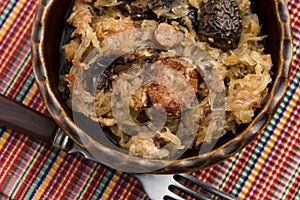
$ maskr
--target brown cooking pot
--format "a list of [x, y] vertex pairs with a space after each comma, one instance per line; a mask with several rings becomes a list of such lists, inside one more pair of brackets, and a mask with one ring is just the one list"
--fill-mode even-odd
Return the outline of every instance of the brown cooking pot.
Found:
[[130, 155], [124, 150], [118, 147], [100, 126], [96, 125], [86, 118], [82, 116], [80, 124], [74, 122], [73, 118], [73, 114], [67, 106], [58, 88], [60, 67], [62, 63], [61, 54], [61, 47], [67, 13], [71, 6], [72, 0], [50, 0], [46, 1], [41, 1], [39, 7], [33, 29], [32, 40], [32, 53], [34, 73], [41, 95], [52, 117], [63, 132], [79, 147], [84, 151], [89, 153], [96, 161], [118, 170], [131, 173], [171, 173], [186, 172], [203, 168], [220, 161], [237, 153], [242, 149], [258, 135], [259, 135], [268, 124], [282, 99], [287, 86], [292, 53], [292, 40], [288, 10], [286, 1], [282, 0], [253, 0], [252, 3], [262, 25], [263, 34], [269, 35], [265, 40], [265, 49], [267, 53], [271, 54], [274, 66], [272, 68], [273, 81], [270, 85], [268, 97], [256, 114], [252, 122], [246, 125], [239, 127], [236, 134], [227, 134], [222, 137], [211, 151], [199, 154], [191, 154], [187, 153], [178, 159], [174, 160], [146, 159]]

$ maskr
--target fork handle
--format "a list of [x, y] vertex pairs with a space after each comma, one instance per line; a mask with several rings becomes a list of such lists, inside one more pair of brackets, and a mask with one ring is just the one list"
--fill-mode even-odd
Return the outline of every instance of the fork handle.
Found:
[[57, 131], [58, 127], [53, 119], [19, 103], [3, 95], [0, 95], [0, 124], [5, 127], [10, 128], [18, 132], [25, 134], [34, 139], [36, 139], [45, 143], [51, 143]]

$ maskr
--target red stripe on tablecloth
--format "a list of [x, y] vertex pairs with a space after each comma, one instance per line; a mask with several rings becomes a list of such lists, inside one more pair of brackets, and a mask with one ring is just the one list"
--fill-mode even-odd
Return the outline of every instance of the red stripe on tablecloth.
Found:
[[299, 1], [297, 2], [293, 1], [289, 1], [288, 4], [290, 14], [290, 18], [292, 33], [295, 35], [293, 35], [294, 55], [294, 64], [296, 64], [297, 65], [293, 65], [290, 72], [291, 72], [290, 80], [292, 80], [292, 77], [294, 77], [298, 70], [296, 69], [299, 69], [295, 66], [299, 66], [299, 64], [300, 54], [298, 53], [299, 49], [294, 47], [299, 47], [300, 30], [299, 26], [300, 22], [300, 14], [299, 16], [300, 10], [300, 5]]
[[[297, 194], [300, 190], [300, 186], [299, 184], [300, 180], [300, 176], [298, 175], [294, 175], [296, 176], [294, 181], [292, 183], [291, 187], [289, 187], [289, 191], [285, 192], [287, 193], [286, 199], [293, 199]], [[300, 121], [298, 121], [295, 130], [300, 130]], [[297, 152], [294, 154], [300, 154], [299, 147]], [[298, 113], [298, 119], [300, 119], [300, 113]], [[300, 166], [297, 167], [300, 168]], [[299, 155], [298, 157], [300, 157]], [[299, 142], [300, 144], [300, 141]]]
[[[267, 165], [267, 169], [264, 173], [264, 175], [261, 182], [260, 180], [258, 186], [254, 192], [255, 193], [257, 192], [259, 200], [264, 198], [262, 197], [267, 198], [265, 197], [269, 198], [274, 195], [270, 189], [267, 190], [263, 192], [262, 193], [261, 188], [267, 188], [265, 187], [271, 188], [273, 188], [277, 185], [274, 185], [275, 180], [277, 180], [280, 178], [275, 176], [279, 175], [277, 174], [283, 172], [281, 167], [280, 166], [277, 162], [284, 163], [285, 166], [287, 163], [287, 161], [281, 157], [275, 163], [272, 159], [268, 164], [270, 165]], [[284, 144], [280, 144], [279, 147], [280, 149], [285, 150]], [[269, 172], [273, 172], [272, 173], [270, 176]], [[267, 184], [268, 184], [268, 186], [264, 186]], [[278, 151], [279, 150], [275, 151], [278, 152]], [[276, 191], [278, 189], [277, 187]], [[268, 196], [265, 196], [266, 195]]]
[[[19, 37], [23, 37], [26, 32], [27, 35], [28, 29], [30, 32], [34, 19], [34, 14], [35, 16], [38, 1], [34, 2], [35, 1], [27, 1], [20, 9], [20, 11], [16, 17], [15, 17], [14, 21], [10, 22], [12, 25], [3, 36], [0, 46], [2, 46], [2, 44], [10, 44], [9, 49], [3, 48], [6, 52], [10, 53], [11, 52], [11, 48], [15, 47], [15, 43], [19, 41]], [[9, 14], [14, 16], [15, 13], [11, 13]], [[31, 7], [35, 8], [33, 9], [27, 9]], [[8, 19], [12, 19], [14, 17], [12, 17]], [[36, 3], [35, 7], [33, 2], [34, 3]], [[9, 26], [5, 23], [4, 26], [6, 25]]]
[[[102, 167], [97, 170], [99, 170], [102, 172], [93, 178], [97, 180], [96, 181], [95, 184], [90, 184], [89, 188], [87, 188], [86, 192], [83, 197], [86, 199], [92, 199], [93, 196], [96, 192], [98, 188], [99, 187], [95, 187], [99, 185], [100, 185], [103, 180], [103, 178], [107, 176], [107, 171], [112, 169], [110, 169], [106, 167]], [[95, 181], [90, 182], [92, 183]]]
[[[232, 163], [236, 163], [237, 161], [235, 158], [234, 160], [232, 156], [231, 158], [228, 158], [228, 160], [224, 161], [223, 162], [218, 164], [211, 167], [208, 167], [205, 171], [207, 174], [208, 175], [204, 178], [203, 179], [204, 182], [212, 182], [212, 180], [217, 179], [221, 179], [224, 172], [225, 173], [226, 173], [225, 169], [231, 169], [229, 168], [233, 165], [229, 165]], [[227, 162], [230, 160], [232, 162]], [[219, 173], [222, 171], [223, 171], [223, 173]]]
[[214, 182], [214, 180], [221, 180], [223, 175], [226, 173], [225, 169], [230, 169], [229, 165], [231, 162], [235, 163], [237, 163], [236, 162], [235, 158], [233, 161], [232, 157], [228, 159], [232, 161], [230, 162], [224, 161], [221, 162], [205, 169], [206, 170], [204, 170], [200, 172], [202, 173], [198, 172], [192, 174], [197, 177], [202, 180], [202, 181], [216, 186], [220, 185], [220, 182]]
[[[125, 185], [123, 185], [124, 180], [123, 178], [125, 177], [121, 176], [121, 172], [117, 172], [114, 176], [120, 176], [117, 178], [117, 182], [115, 183], [113, 189], [112, 187], [112, 191], [107, 198], [108, 199], [121, 199], [119, 198], [126, 199], [133, 199], [128, 197], [127, 198], [123, 195], [126, 195], [124, 194], [130, 195], [130, 193], [132, 190], [129, 191], [129, 188], [127, 184], [125, 184], [126, 188], [126, 193], [122, 194], [117, 191], [120, 191], [120, 187]], [[122, 195], [124, 196], [120, 196], [121, 195]], [[130, 186], [132, 186], [131, 184]]]
[[[74, 181], [74, 176], [76, 179], [76, 177], [78, 170], [79, 169], [80, 169], [83, 164], [80, 159], [74, 159], [69, 156], [69, 158], [71, 158], [64, 169], [63, 168], [62, 176], [58, 177], [55, 177], [55, 179], [58, 179], [57, 183], [55, 184], [53, 188], [56, 189], [50, 194], [52, 198], [53, 199], [58, 199], [58, 197], [62, 192], [62, 198], [65, 198], [68, 190]], [[80, 165], [76, 171], [74, 171], [78, 165], [79, 163]], [[71, 183], [68, 183], [69, 179], [71, 179], [70, 182]]]
[[93, 183], [100, 183], [99, 179], [101, 180], [105, 175], [106, 171], [107, 173], [107, 168], [105, 167], [104, 166], [100, 173], [99, 171], [100, 169], [99, 164], [93, 163], [91, 162], [93, 165], [94, 172], [90, 172], [93, 174], [87, 174], [87, 176], [91, 176], [91, 175], [93, 176], [88, 178], [90, 178], [88, 181], [89, 184], [87, 185], [83, 185], [82, 191], [81, 194], [81, 198], [84, 199], [89, 199], [89, 197], [93, 196], [94, 192], [97, 188]]
[[[30, 140], [28, 140], [28, 141], [25, 146], [26, 146], [26, 148], [22, 154], [20, 156], [21, 160], [20, 158], [14, 169], [14, 173], [12, 179], [8, 181], [8, 183], [10, 186], [9, 194], [12, 199], [23, 199], [18, 197], [18, 191], [23, 191], [26, 186], [27, 182], [25, 180], [25, 176], [28, 169], [30, 169], [31, 165], [28, 165], [28, 160], [32, 160], [32, 157], [33, 153], [36, 149], [37, 144]], [[18, 180], [17, 178], [18, 176]]]
[[[0, 75], [2, 78], [5, 72], [6, 74], [6, 70], [10, 70], [12, 67], [11, 65], [15, 66], [19, 66], [20, 65], [22, 60], [25, 56], [26, 55], [19, 55], [25, 52], [28, 53], [29, 50], [30, 52], [30, 46], [31, 44], [29, 40], [30, 36], [30, 29], [27, 29], [25, 34], [21, 37], [20, 35], [18, 36], [14, 36], [19, 39], [17, 40], [16, 38], [13, 45], [9, 45], [5, 44], [3, 48], [4, 48], [4, 52], [3, 52], [1, 57], [2, 57], [1, 61], [2, 67], [1, 65], [2, 70]], [[14, 52], [12, 52], [13, 50], [14, 48]]]
[[[18, 134], [14, 133], [15, 135], [9, 138], [12, 138], [12, 140], [7, 140], [12, 142], [6, 142], [4, 146], [6, 148], [9, 150], [4, 153], [3, 157], [5, 160], [8, 156], [10, 158], [10, 162], [9, 163], [1, 161], [1, 163], [3, 163], [1, 167], [3, 169], [7, 169], [9, 165], [11, 167], [8, 169], [15, 169], [17, 164], [19, 160], [18, 159], [24, 152], [27, 147], [26, 146], [27, 141], [28, 143], [28, 138], [24, 136], [21, 135], [20, 137], [16, 136]], [[5, 176], [2, 173], [1, 176], [2, 177], [4, 176], [1, 183], [0, 184], [0, 188], [4, 188], [6, 183], [10, 182], [8, 181], [7, 181], [10, 175], [8, 172]], [[20, 143], [24, 143], [24, 144], [21, 150], [20, 149]], [[19, 152], [19, 153], [16, 152], [20, 151]], [[15, 155], [13, 156], [10, 155]]]
[[[295, 167], [295, 168], [292, 169], [295, 171], [288, 171], [284, 174], [285, 176], [284, 178], [286, 179], [284, 183], [288, 183], [285, 193], [285, 195], [287, 195], [286, 199], [292, 199], [293, 195], [295, 197], [297, 193], [297, 191], [300, 191], [300, 185], [296, 183], [299, 183], [300, 181], [300, 177], [298, 173], [297, 175], [297, 169], [299, 174], [299, 168], [300, 168], [299, 164], [300, 152], [300, 140], [299, 136], [298, 138], [295, 136], [298, 136], [300, 128], [300, 120], [299, 122], [300, 117], [300, 113], [299, 111], [295, 119], [298, 119], [298, 121], [295, 121], [294, 128], [294, 133], [292, 138], [291, 136], [291, 140], [296, 140], [295, 144], [297, 144], [295, 149], [292, 150], [291, 154], [293, 162], [290, 163], [289, 166], [291, 165]], [[297, 158], [299, 159], [294, 159]]]
[[[283, 169], [279, 169], [278, 168], [277, 173], [279, 173], [284, 170], [284, 167], [288, 165], [296, 167], [299, 162], [300, 154], [298, 151], [298, 154], [293, 152], [297, 149], [299, 151], [300, 145], [300, 138], [295, 136], [298, 136], [299, 132], [299, 121], [297, 122], [294, 120], [300, 119], [300, 98], [296, 104], [298, 108], [293, 110], [296, 111], [297, 115], [290, 118], [291, 120], [286, 123], [291, 125], [289, 126], [287, 125], [286, 131], [287, 135], [286, 139], [289, 141], [287, 145], [287, 148], [289, 148], [288, 155], [288, 157], [284, 157], [285, 159], [284, 163], [282, 166]], [[274, 184], [272, 185], [272, 189], [276, 189], [274, 186], [276, 184], [280, 185], [280, 183], [284, 184], [284, 187], [287, 182], [288, 178], [292, 179], [292, 175], [293, 175], [291, 171], [287, 171], [286, 173], [283, 173], [283, 178], [286, 180], [281, 180], [279, 175], [275, 174], [272, 175], [278, 179], [274, 180], [273, 179]], [[286, 152], [285, 149], [280, 149], [277, 151]], [[299, 191], [300, 187], [300, 185], [297, 185], [298, 189], [295, 188], [295, 190]], [[278, 198], [281, 198], [281, 194], [278, 194]], [[299, 158], [297, 160], [293, 159], [295, 158]], [[290, 185], [289, 188], [293, 188]], [[272, 190], [275, 191], [279, 191], [277, 190]]]
[[[214, 170], [214, 173], [218, 174], [220, 178], [215, 178], [210, 176], [210, 174], [214, 174], [208, 171], [207, 173], [205, 170], [204, 176], [209, 177], [214, 180], [217, 181], [221, 181], [221, 183], [217, 182], [213, 183], [217, 186], [221, 188], [225, 191], [229, 193], [230, 191], [231, 193], [235, 186], [235, 184], [228, 184], [229, 182], [232, 183], [236, 183], [248, 165], [248, 163], [244, 161], [250, 160], [250, 159], [259, 143], [262, 136], [261, 133], [255, 140], [248, 145], [246, 146], [244, 150], [234, 157], [234, 159], [225, 160], [224, 163], [226, 163], [225, 166], [221, 166], [221, 167]], [[221, 174], [220, 171], [226, 172]]]
[[300, 29], [299, 27], [299, 32], [297, 32], [298, 34], [297, 36], [293, 36], [295, 37], [293, 38], [298, 37], [297, 42], [295, 39], [293, 42], [294, 50], [293, 54], [294, 53], [293, 61], [290, 68], [289, 81], [288, 86], [286, 87], [290, 88], [289, 87], [293, 81], [293, 80], [295, 77], [299, 69], [300, 63], [300, 46], [299, 42], [300, 38]]
[[[71, 170], [71, 167], [69, 167], [71, 160], [70, 161], [71, 156], [65, 155], [67, 156], [63, 156], [63, 162], [60, 162], [59, 166], [56, 168], [58, 169], [47, 181], [47, 186], [45, 189], [43, 194], [41, 194], [41, 200], [48, 199], [52, 199], [54, 198], [50, 196], [55, 192], [52, 190], [56, 190], [57, 184], [64, 184], [62, 183], [61, 183], [59, 178], [65, 176], [65, 173], [63, 173], [67, 170]], [[56, 161], [54, 164], [54, 165], [58, 165]], [[63, 155], [59, 155], [60, 157]]]
[[[128, 187], [128, 183], [132, 183], [130, 185], [129, 196], [128, 196], [123, 199], [129, 199], [138, 198], [136, 197], [137, 193], [136, 193], [138, 181], [137, 181], [133, 178], [129, 176], [131, 175], [125, 174], [123, 172], [123, 177], [125, 177], [123, 182], [122, 183], [122, 187], [123, 191], [125, 187], [125, 191], [126, 191]], [[117, 193], [120, 195], [122, 195], [122, 193]]]
[[65, 187], [67, 182], [68, 178], [70, 178], [69, 173], [73, 173], [76, 166], [78, 165], [79, 161], [80, 160], [75, 159], [71, 159], [73, 158], [69, 155], [66, 155], [64, 161], [60, 163], [59, 170], [56, 171], [49, 181], [49, 183], [46, 188], [45, 191], [47, 193], [42, 194], [42, 199], [57, 199], [57, 197], [55, 197], [55, 194], [60, 194], [58, 193], [65, 191], [62, 189], [58, 187]]
[[24, 182], [27, 184], [23, 184], [22, 183], [23, 187], [22, 189], [18, 189], [15, 195], [19, 199], [26, 199], [24, 198], [26, 194], [36, 178], [38, 174], [42, 168], [44, 164], [51, 152], [46, 148], [42, 148], [42, 149], [37, 158], [34, 159], [38, 161], [39, 162], [35, 162], [32, 166], [28, 172], [26, 172], [26, 174], [24, 178]]
[[94, 162], [87, 164], [87, 168], [82, 175], [82, 179], [80, 183], [81, 186], [77, 193], [76, 199], [84, 199], [83, 195], [86, 193], [88, 187], [90, 182], [97, 174], [97, 167], [95, 166], [99, 166]]
[[103, 181], [103, 179], [107, 174], [108, 169], [110, 170], [112, 170], [107, 167], [102, 166], [102, 167], [97, 164], [97, 172], [96, 174], [90, 182], [89, 186], [86, 189], [84, 194], [83, 195], [83, 199], [91, 199], [98, 188], [97, 186]]
[[[4, 87], [5, 85], [4, 91], [1, 93], [5, 94], [14, 86], [15, 86], [14, 82], [17, 76], [19, 80], [23, 77], [19, 75], [23, 70], [24, 72], [23, 66], [24, 68], [24, 62], [30, 63], [29, 62], [29, 55], [30, 43], [27, 39], [24, 43], [19, 43], [19, 45], [14, 53], [10, 53], [12, 58], [5, 63], [4, 62], [4, 57], [8, 57], [9, 53], [0, 55], [1, 60], [0, 61], [1, 72], [0, 77], [1, 77], [2, 87]], [[9, 47], [4, 46], [5, 49]], [[27, 48], [27, 51], [26, 49], [22, 48]]]
[[291, 27], [294, 29], [295, 28], [299, 25], [300, 22], [298, 13], [300, 12], [300, 4], [298, 3], [291, 3], [289, 0], [288, 5], [288, 6], [290, 14]]
[[239, 153], [236, 156], [232, 157], [229, 158], [222, 163], [222, 165], [218, 165], [220, 166], [214, 171], [214, 177], [211, 178], [213, 179], [209, 181], [214, 185], [229, 193], [232, 189], [232, 187], [228, 187], [227, 182], [231, 186], [234, 184], [230, 184], [235, 182], [231, 179], [229, 179], [230, 175], [229, 173], [234, 169], [235, 165], [240, 165], [238, 162], [240, 158], [241, 158], [243, 154]]
[[[29, 40], [25, 40], [25, 43], [20, 42], [18, 47], [17, 52], [13, 53], [12, 56], [11, 60], [9, 60], [6, 66], [4, 66], [3, 72], [7, 73], [6, 74], [2, 76], [3, 81], [7, 82], [7, 86], [2, 90], [4, 90], [4, 94], [11, 97], [11, 98], [15, 99], [18, 94], [24, 85], [28, 78], [32, 72], [32, 68], [31, 63], [29, 57], [30, 42], [27, 41]], [[27, 57], [25, 55], [21, 57], [20, 56], [20, 51], [27, 50], [23, 48], [28, 48], [27, 53], [28, 59], [26, 60], [22, 59]], [[13, 76], [15, 77], [10, 77], [15, 73], [13, 70], [19, 70], [16, 75]], [[7, 68], [7, 71], [5, 71], [5, 68]], [[28, 45], [27, 47], [25, 46]]]
[[[134, 188], [134, 181], [127, 181], [128, 180], [126, 176], [125, 175], [124, 177], [122, 172], [118, 172], [117, 171], [116, 176], [119, 176], [118, 180], [115, 185], [109, 197], [109, 199], [122, 199], [120, 198], [127, 199], [133, 199], [132, 188], [133, 186]], [[126, 188], [126, 192], [124, 192], [122, 191], [123, 187]], [[130, 186], [128, 184], [129, 182], [131, 183]]]
[[[276, 188], [282, 184], [285, 184], [284, 180], [280, 179], [285, 175], [280, 175], [280, 173], [283, 173], [283, 170], [286, 165], [289, 164], [289, 161], [292, 156], [291, 150], [293, 150], [297, 145], [297, 143], [291, 140], [287, 142], [285, 148], [283, 143], [276, 152], [276, 153], [280, 154], [280, 151], [285, 153], [285, 154], [289, 155], [285, 157], [282, 156], [279, 160], [278, 158], [279, 163], [270, 162], [270, 164], [268, 167], [269, 171], [267, 172], [273, 172], [272, 174], [268, 173], [264, 173], [264, 177], [265, 181], [264, 182], [260, 182], [260, 185], [264, 188], [266, 188], [265, 184], [268, 184], [268, 188], [269, 189], [264, 192], [261, 191], [261, 187], [258, 187], [257, 190], [259, 199], [263, 199], [269, 197], [273, 197], [279, 199], [279, 194], [274, 194], [271, 192], [276, 191], [280, 190], [278, 189], [280, 188]], [[289, 150], [287, 148], [293, 148]], [[282, 162], [282, 165], [278, 164]], [[276, 184], [280, 183], [279, 184], [279, 185]]]
[[[231, 168], [233, 165], [230, 163], [237, 163], [237, 158], [236, 158], [231, 157], [226, 160], [221, 162], [221, 163], [214, 165], [211, 167], [207, 167], [204, 171], [206, 175], [201, 179], [205, 182], [209, 182], [213, 184], [212, 180], [216, 179], [219, 180], [222, 178], [223, 174], [226, 173], [226, 170]], [[219, 185], [221, 183], [214, 183]], [[220, 173], [221, 172], [222, 172], [224, 173]], [[231, 162], [228, 162], [229, 161]]]
[[[111, 195], [110, 195], [111, 197], [113, 193], [114, 195], [114, 197], [119, 199], [122, 198], [121, 194], [122, 195], [127, 193], [127, 195], [125, 196], [123, 196], [124, 199], [133, 199], [132, 187], [134, 187], [135, 183], [134, 181], [129, 181], [127, 176], [124, 176], [124, 173], [119, 172], [119, 174], [117, 171], [117, 174], [119, 177], [118, 181], [115, 186], [112, 190], [113, 191]], [[121, 190], [125, 188], [127, 189], [127, 191], [126, 193]], [[131, 183], [129, 187], [128, 184], [128, 183]]]
[[129, 199], [138, 198], [136, 197], [137, 193], [137, 186], [139, 182], [129, 175], [127, 174], [123, 174], [124, 178], [125, 176], [123, 183], [122, 181], [122, 186], [123, 190], [128, 187], [128, 182], [132, 183], [128, 189], [130, 189], [129, 192], [129, 196], [125, 199]]
[[[23, 51], [24, 52], [30, 53], [30, 36], [33, 19], [35, 14], [35, 10], [37, 7], [38, 1], [32, 1], [26, 3], [22, 8], [23, 11], [19, 13], [21, 20], [18, 21], [17, 26], [10, 28], [14, 30], [12, 32], [10, 29], [4, 37], [8, 37], [8, 41], [3, 45], [5, 45], [4, 52], [0, 57], [2, 57], [1, 62], [1, 68], [0, 75], [4, 80], [3, 73], [7, 73], [6, 70], [12, 70], [18, 68], [23, 64], [24, 60], [23, 59], [27, 55], [23, 55]], [[12, 97], [14, 100], [18, 94], [23, 88], [24, 82], [25, 84], [32, 71], [32, 66], [31, 59], [27, 59], [29, 60], [23, 65], [21, 70], [18, 74], [18, 79], [14, 80], [6, 80], [10, 82], [6, 85], [11, 88], [4, 88], [9, 91], [6, 95]], [[30, 100], [30, 103], [34, 103], [36, 101], [34, 105], [30, 106], [40, 111], [43, 111], [43, 113], [47, 113], [44, 104], [39, 96], [38, 92], [35, 92], [35, 97]], [[17, 47], [14, 52], [10, 51], [17, 45]], [[2, 63], [6, 58], [7, 64]], [[10, 77], [6, 74], [7, 78]], [[25, 37], [19, 37], [23, 35]], [[13, 40], [15, 42], [9, 42]], [[6, 45], [10, 43], [12, 45]], [[32, 85], [31, 87], [26, 89], [31, 89]], [[14, 67], [10, 66], [13, 65]]]
[[[73, 198], [76, 197], [71, 195], [73, 195], [72, 192], [76, 194], [77, 190], [76, 189], [76, 185], [78, 188], [80, 184], [77, 185], [77, 184], [80, 180], [82, 178], [81, 175], [84, 171], [82, 167], [86, 166], [82, 159], [78, 156], [69, 164], [72, 166], [72, 170], [66, 169], [66, 173], [62, 183], [64, 184], [60, 184], [58, 188], [56, 188], [56, 192], [54, 196], [54, 199], [58, 199], [59, 195], [60, 197], [60, 194], [62, 199], [67, 198]], [[71, 191], [70, 189], [73, 185], [74, 187]], [[79, 165], [76, 170], [76, 166], [78, 165], [79, 163]], [[69, 180], [67, 179], [70, 179], [70, 182], [68, 183]]]
[[[222, 163], [219, 163], [206, 168], [204, 170], [198, 171], [194, 173], [192, 173], [193, 175], [204, 182], [214, 185], [213, 184], [212, 180], [214, 180], [214, 177], [220, 177], [218, 175], [221, 169], [227, 168], [228, 167], [227, 163], [223, 161]], [[202, 191], [202, 189], [198, 187], [195, 186], [194, 189]]]
[[[206, 183], [213, 185], [217, 187], [221, 187], [222, 186], [222, 184], [220, 180], [222, 180], [222, 179], [226, 173], [226, 170], [230, 170], [230, 169], [232, 165], [231, 163], [236, 163], [236, 157], [231, 157], [226, 160], [208, 167], [202, 170], [199, 170], [192, 173], [192, 175]], [[196, 186], [194, 186], [195, 189], [201, 191], [201, 188], [199, 188]]]
[[212, 176], [213, 178], [213, 174], [215, 174], [216, 170], [218, 170], [219, 165], [213, 165], [212, 167], [206, 168], [206, 169], [202, 171], [201, 175], [202, 176], [198, 178], [200, 178], [204, 181], [208, 181], [211, 180]]
[[[32, 72], [32, 68], [30, 64], [31, 63], [28, 63], [19, 75], [19, 76], [23, 78], [19, 78], [16, 80], [15, 81], [14, 87], [11, 87], [9, 91], [6, 95], [12, 97], [10, 98], [15, 99], [18, 94], [19, 96], [19, 93], [23, 87], [25, 82], [26, 82], [28, 78], [31, 74]], [[30, 87], [29, 89], [31, 89]]]
[[[3, 39], [2, 44], [6, 39], [5, 45], [3, 48], [3, 52], [1, 56], [2, 67], [3, 67], [2, 71], [0, 75], [2, 77], [4, 71], [11, 67], [8, 63], [11, 61], [18, 51], [20, 51], [20, 46], [24, 45], [25, 40], [30, 44], [30, 40], [29, 39], [32, 28], [31, 29], [35, 13], [35, 9], [26, 9], [26, 7], [30, 6], [34, 6], [28, 3], [24, 6], [23, 10], [25, 10], [23, 14], [23, 12], [21, 12], [20, 16], [16, 18], [13, 24], [17, 24], [14, 28], [12, 27], [6, 34]], [[23, 28], [22, 30], [22, 27], [26, 27], [25, 29]], [[12, 52], [13, 50], [14, 48], [14, 52]]]
[[[2, 147], [0, 146], [1, 147], [0, 162], [1, 164], [2, 160], [3, 159], [7, 156], [6, 155], [7, 151], [8, 153], [10, 152], [9, 149], [11, 143], [13, 143], [13, 140], [16, 138], [12, 137], [8, 137], [8, 139], [6, 139], [3, 146]], [[9, 131], [5, 129], [7, 128], [3, 128], [3, 130], [0, 129], [1, 130], [1, 134], [9, 134]], [[11, 133], [14, 134], [16, 133]], [[3, 138], [3, 135], [2, 136]]]
[[[31, 98], [28, 105], [29, 106], [42, 113], [49, 116], [48, 110], [47, 110], [44, 102], [40, 95], [39, 91], [37, 89], [36, 91]], [[35, 85], [35, 82], [34, 83]]]
[[[267, 159], [265, 163], [258, 173], [260, 177], [258, 177], [257, 184], [252, 186], [253, 188], [250, 189], [246, 196], [250, 196], [252, 194], [257, 194], [260, 200], [261, 199], [262, 199], [266, 191], [265, 190], [263, 194], [260, 188], [267, 187], [270, 192], [270, 188], [274, 188], [275, 187], [274, 183], [276, 179], [277, 182], [280, 177], [276, 177], [282, 170], [285, 166], [283, 165], [280, 166], [281, 163], [287, 164], [288, 160], [291, 156], [291, 151], [294, 149], [290, 149], [291, 145], [294, 148], [298, 143], [292, 140], [291, 140], [287, 142], [286, 143], [287, 137], [293, 137], [293, 135], [289, 135], [290, 130], [289, 129], [289, 124], [290, 123], [286, 122], [283, 127], [283, 129], [279, 132], [279, 136], [275, 142], [277, 145], [273, 146], [270, 150], [270, 154], [266, 155]], [[274, 163], [274, 160], [270, 160], [273, 155], [277, 155], [278, 159], [276, 160], [280, 162]], [[284, 153], [284, 156], [280, 156], [280, 155]], [[297, 136], [297, 133], [293, 134]], [[270, 195], [270, 193], [267, 194]]]
[[2, 15], [4, 10], [7, 6], [9, 2], [9, 0], [1, 0], [2, 3], [0, 3], [0, 14]]

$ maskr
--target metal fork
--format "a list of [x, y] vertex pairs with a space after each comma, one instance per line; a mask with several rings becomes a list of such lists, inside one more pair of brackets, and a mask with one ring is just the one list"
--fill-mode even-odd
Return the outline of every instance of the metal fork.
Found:
[[[170, 199], [183, 200], [187, 198], [186, 194], [187, 195], [194, 198], [202, 200], [222, 199], [227, 200], [237, 200], [238, 198], [230, 194], [228, 194], [216, 188], [211, 185], [205, 183], [195, 177], [188, 174], [172, 174], [168, 175], [150, 174], [139, 174], [134, 176], [141, 182], [143, 186], [145, 191], [150, 199], [157, 200]], [[202, 188], [201, 192], [192, 189], [192, 185]]]

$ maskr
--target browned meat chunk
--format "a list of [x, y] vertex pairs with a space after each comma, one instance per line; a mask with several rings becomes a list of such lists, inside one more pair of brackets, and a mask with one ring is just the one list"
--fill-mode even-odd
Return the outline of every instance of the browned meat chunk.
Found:
[[183, 59], [174, 57], [169, 57], [167, 58], [161, 59], [156, 62], [156, 64], [161, 64], [172, 68], [178, 71], [178, 73], [184, 75], [185, 78], [194, 89], [196, 92], [198, 89], [198, 78], [197, 73], [194, 67], [190, 63]]
[[147, 92], [147, 93], [151, 101], [156, 108], [160, 110], [164, 108], [167, 113], [175, 115], [180, 113], [181, 111], [181, 103], [177, 96], [172, 91], [168, 90], [165, 86], [157, 84], [152, 84], [148, 87]]
[[161, 110], [165, 110], [168, 114], [172, 115], [176, 115], [180, 113], [184, 109], [190, 106], [194, 102], [195, 98], [195, 94], [198, 88], [198, 82], [197, 75], [196, 71], [190, 63], [182, 59], [172, 57], [174, 58], [165, 58], [159, 60], [151, 66], [145, 78], [145, 82], [150, 85], [147, 89], [147, 93], [152, 103], [157, 109]]
[[164, 47], [173, 47], [178, 41], [178, 34], [176, 30], [175, 30], [173, 26], [167, 23], [160, 23], [157, 28], [154, 32], [154, 38], [156, 42], [160, 45]]

